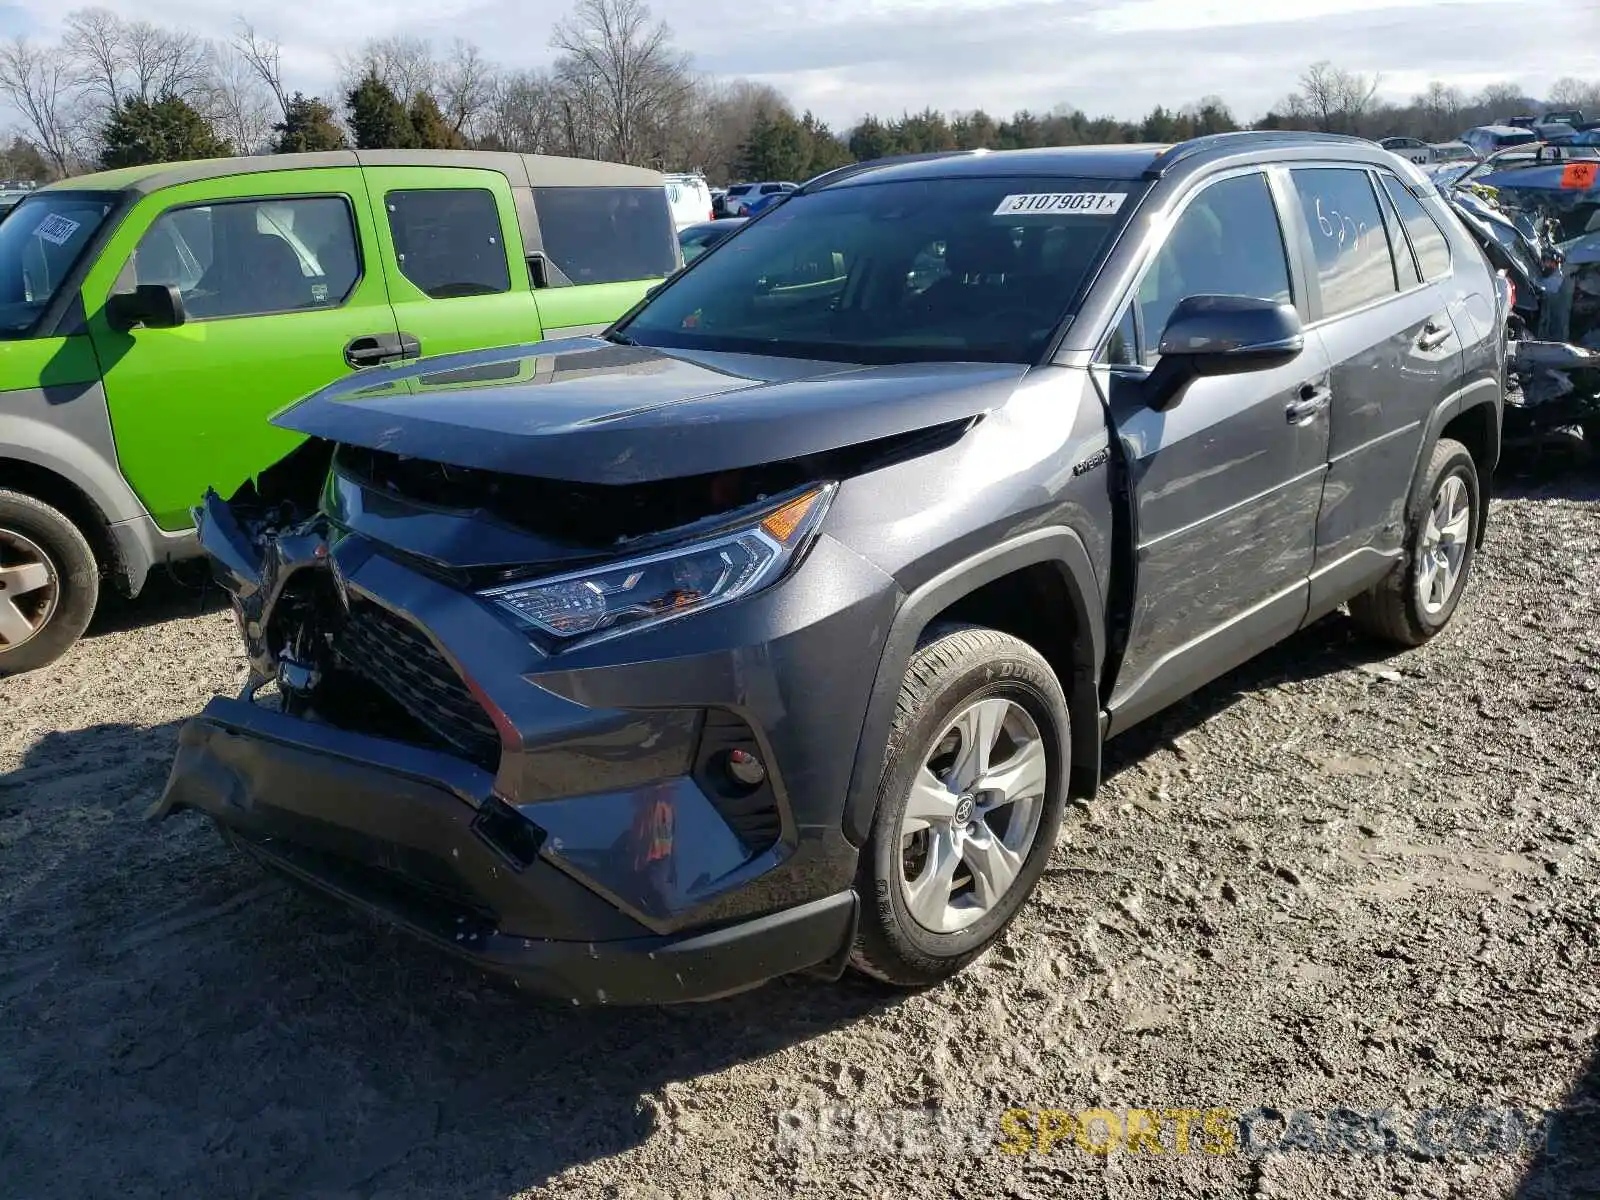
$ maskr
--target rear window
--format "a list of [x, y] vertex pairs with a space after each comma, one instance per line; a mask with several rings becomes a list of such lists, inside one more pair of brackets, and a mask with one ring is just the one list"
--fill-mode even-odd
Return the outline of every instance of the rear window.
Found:
[[678, 261], [674, 224], [664, 188], [588, 188], [534, 188], [535, 206], [545, 255], [570, 284], [581, 285], [661, 278], [676, 269]]
[[624, 327], [640, 344], [868, 362], [959, 360], [1027, 363], [1037, 361], [1136, 203], [1127, 181], [1074, 178], [1000, 177], [869, 183], [797, 194], [743, 230], [725, 250], [705, 257], [655, 297]]

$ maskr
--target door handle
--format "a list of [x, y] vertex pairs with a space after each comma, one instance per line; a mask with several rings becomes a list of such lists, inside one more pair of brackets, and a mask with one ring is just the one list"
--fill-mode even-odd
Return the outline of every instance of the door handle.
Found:
[[1420, 351], [1428, 352], [1437, 349], [1446, 343], [1453, 335], [1453, 328], [1447, 324], [1442, 326], [1431, 319], [1424, 327], [1415, 344]]
[[421, 357], [421, 343], [414, 335], [407, 333], [380, 333], [358, 336], [347, 343], [344, 349], [344, 359], [351, 368], [361, 368], [398, 360]]
[[1331, 387], [1325, 383], [1306, 382], [1298, 388], [1297, 398], [1286, 405], [1286, 417], [1290, 424], [1304, 424], [1312, 419], [1330, 403], [1332, 395]]

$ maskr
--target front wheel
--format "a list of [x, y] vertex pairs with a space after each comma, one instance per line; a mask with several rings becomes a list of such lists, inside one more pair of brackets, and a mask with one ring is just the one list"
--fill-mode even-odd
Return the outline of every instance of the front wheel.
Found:
[[1402, 646], [1417, 646], [1432, 638], [1449, 623], [1464, 593], [1474, 556], [1476, 536], [1483, 519], [1476, 463], [1464, 445], [1451, 439], [1440, 439], [1408, 508], [1405, 559], [1385, 580], [1350, 601], [1352, 619], [1367, 633]]
[[58, 510], [22, 493], [0, 490], [0, 678], [47, 665], [67, 651], [81, 636], [93, 614], [98, 598], [98, 567], [91, 548], [79, 529]]
[[851, 962], [859, 971], [899, 986], [924, 986], [952, 977], [998, 938], [1032, 892], [1051, 852], [1062, 819], [1069, 754], [1068, 709], [1060, 684], [1044, 659], [1024, 642], [993, 630], [966, 626], [945, 631], [923, 644], [912, 658], [902, 687], [881, 776], [878, 809], [857, 877], [862, 913]]

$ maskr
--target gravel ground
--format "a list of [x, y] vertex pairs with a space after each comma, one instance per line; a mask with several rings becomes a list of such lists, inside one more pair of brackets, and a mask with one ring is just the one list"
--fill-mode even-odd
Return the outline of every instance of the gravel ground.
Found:
[[[1001, 945], [950, 985], [907, 997], [860, 982], [782, 981], [725, 1001], [668, 1010], [571, 1010], [532, 1003], [392, 933], [290, 889], [229, 852], [199, 818], [140, 822], [164, 781], [178, 722], [243, 677], [230, 617], [181, 583], [112, 614], [62, 663], [0, 686], [0, 1192], [10, 1196], [868, 1196], [1591, 1196], [1600, 1194], [1600, 839], [1600, 470], [1591, 464], [1502, 481], [1488, 546], [1456, 624], [1424, 650], [1383, 658], [1336, 615], [1113, 744], [1110, 779], [1093, 805], [1074, 807], [1040, 891]], [[1066, 1136], [1048, 1153], [1010, 1154], [980, 1136], [1009, 1109], [1282, 1110], [1255, 1128], [1276, 1153], [1194, 1130], [1182, 1153], [1175, 1119], [1162, 1120], [1160, 1139], [1100, 1156]], [[1463, 1151], [1443, 1118], [1442, 1156], [1412, 1136], [1414, 1113], [1472, 1107], [1590, 1111], [1544, 1153], [1484, 1142]], [[1398, 1141], [1386, 1152], [1314, 1153], [1329, 1124], [1294, 1111], [1394, 1109]], [[947, 1133], [881, 1139], [900, 1111], [942, 1107]]]

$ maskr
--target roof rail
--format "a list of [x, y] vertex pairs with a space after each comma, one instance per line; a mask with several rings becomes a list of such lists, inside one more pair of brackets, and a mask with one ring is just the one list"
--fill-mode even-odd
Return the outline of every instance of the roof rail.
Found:
[[1213, 151], [1257, 145], [1263, 146], [1305, 144], [1365, 144], [1366, 140], [1355, 136], [1310, 131], [1287, 130], [1241, 130], [1199, 136], [1174, 145], [1159, 154], [1143, 174], [1146, 179], [1159, 179], [1180, 162]]
[[806, 193], [856, 175], [868, 170], [886, 166], [935, 160], [977, 154], [980, 150], [950, 150], [890, 156], [850, 164], [824, 172], [804, 182], [798, 189], [798, 193]]

